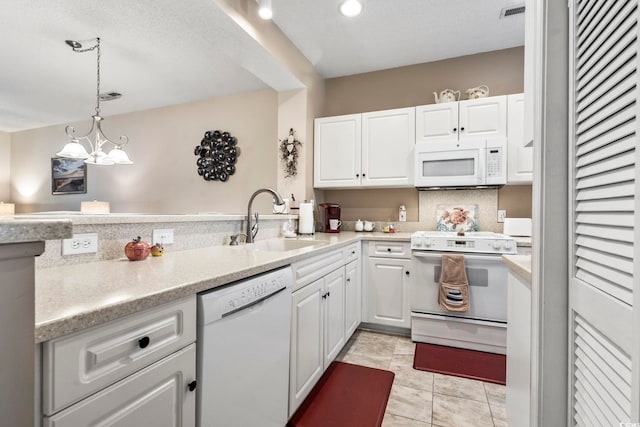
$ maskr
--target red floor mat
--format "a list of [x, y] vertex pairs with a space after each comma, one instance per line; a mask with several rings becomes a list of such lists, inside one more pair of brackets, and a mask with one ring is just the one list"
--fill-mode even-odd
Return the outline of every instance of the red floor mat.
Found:
[[428, 371], [506, 385], [506, 356], [498, 354], [424, 343], [417, 343], [414, 358], [414, 369]]
[[326, 427], [330, 426], [351, 427], [377, 427], [381, 426], [394, 377], [394, 372], [334, 361], [327, 369], [312, 391], [295, 413], [287, 425], [289, 427]]

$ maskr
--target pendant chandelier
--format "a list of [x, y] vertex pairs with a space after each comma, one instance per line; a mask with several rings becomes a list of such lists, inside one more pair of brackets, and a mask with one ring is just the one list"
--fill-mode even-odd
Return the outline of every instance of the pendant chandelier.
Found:
[[[56, 155], [65, 158], [84, 159], [85, 163], [99, 165], [133, 164], [126, 153], [122, 148], [128, 141], [128, 136], [120, 136], [118, 143], [111, 140], [106, 136], [101, 128], [101, 123], [103, 119], [100, 115], [100, 38], [96, 38], [93, 46], [83, 49], [79, 42], [70, 40], [64, 41], [76, 52], [86, 52], [95, 50], [97, 53], [97, 68], [96, 101], [95, 113], [92, 117], [92, 124], [90, 130], [83, 136], [75, 136], [76, 129], [72, 126], [66, 126], [65, 131], [70, 140]], [[103, 147], [107, 142], [114, 147], [108, 154], [103, 151]], [[87, 142], [92, 152], [88, 152], [85, 147], [81, 142]]]

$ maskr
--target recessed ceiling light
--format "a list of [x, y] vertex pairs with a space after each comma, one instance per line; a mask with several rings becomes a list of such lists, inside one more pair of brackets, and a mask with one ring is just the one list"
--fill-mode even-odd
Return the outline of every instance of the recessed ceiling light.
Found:
[[265, 20], [269, 20], [272, 19], [273, 14], [271, 0], [258, 0], [259, 6], [259, 8], [258, 13], [261, 18]]
[[353, 17], [359, 15], [362, 9], [362, 4], [357, 0], [346, 0], [341, 4], [340, 8], [340, 12], [345, 16], [349, 17]]

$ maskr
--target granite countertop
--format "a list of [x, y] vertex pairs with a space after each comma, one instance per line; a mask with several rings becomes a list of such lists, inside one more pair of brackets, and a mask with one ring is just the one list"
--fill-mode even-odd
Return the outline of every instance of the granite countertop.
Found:
[[36, 307], [35, 334], [36, 342], [41, 342], [133, 313], [286, 265], [361, 240], [410, 241], [410, 233], [343, 232], [334, 234], [317, 233], [311, 238], [299, 237], [300, 240], [323, 241], [319, 245], [283, 252], [256, 249], [246, 245], [234, 246], [221, 246], [174, 252], [167, 250], [162, 257], [149, 257], [143, 261], [131, 262], [125, 258], [114, 260], [38, 269], [35, 276], [36, 290]]
[[72, 222], [67, 219], [27, 218], [10, 217], [0, 217], [0, 244], [8, 244], [41, 241], [53, 239], [62, 239], [72, 237]]
[[503, 255], [502, 258], [505, 263], [509, 268], [509, 269], [523, 278], [529, 282], [531, 282], [532, 278], [532, 265], [531, 255]]

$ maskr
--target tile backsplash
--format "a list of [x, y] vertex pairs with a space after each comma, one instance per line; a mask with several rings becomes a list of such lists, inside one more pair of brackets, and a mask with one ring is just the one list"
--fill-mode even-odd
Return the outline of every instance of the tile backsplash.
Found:
[[498, 199], [498, 190], [494, 189], [475, 190], [455, 190], [433, 191], [419, 191], [419, 220], [424, 226], [424, 230], [436, 230], [437, 211], [438, 205], [444, 205], [453, 206], [457, 204], [464, 205], [478, 205], [478, 214], [477, 219], [479, 231], [483, 231], [502, 232], [502, 224], [497, 222]]

